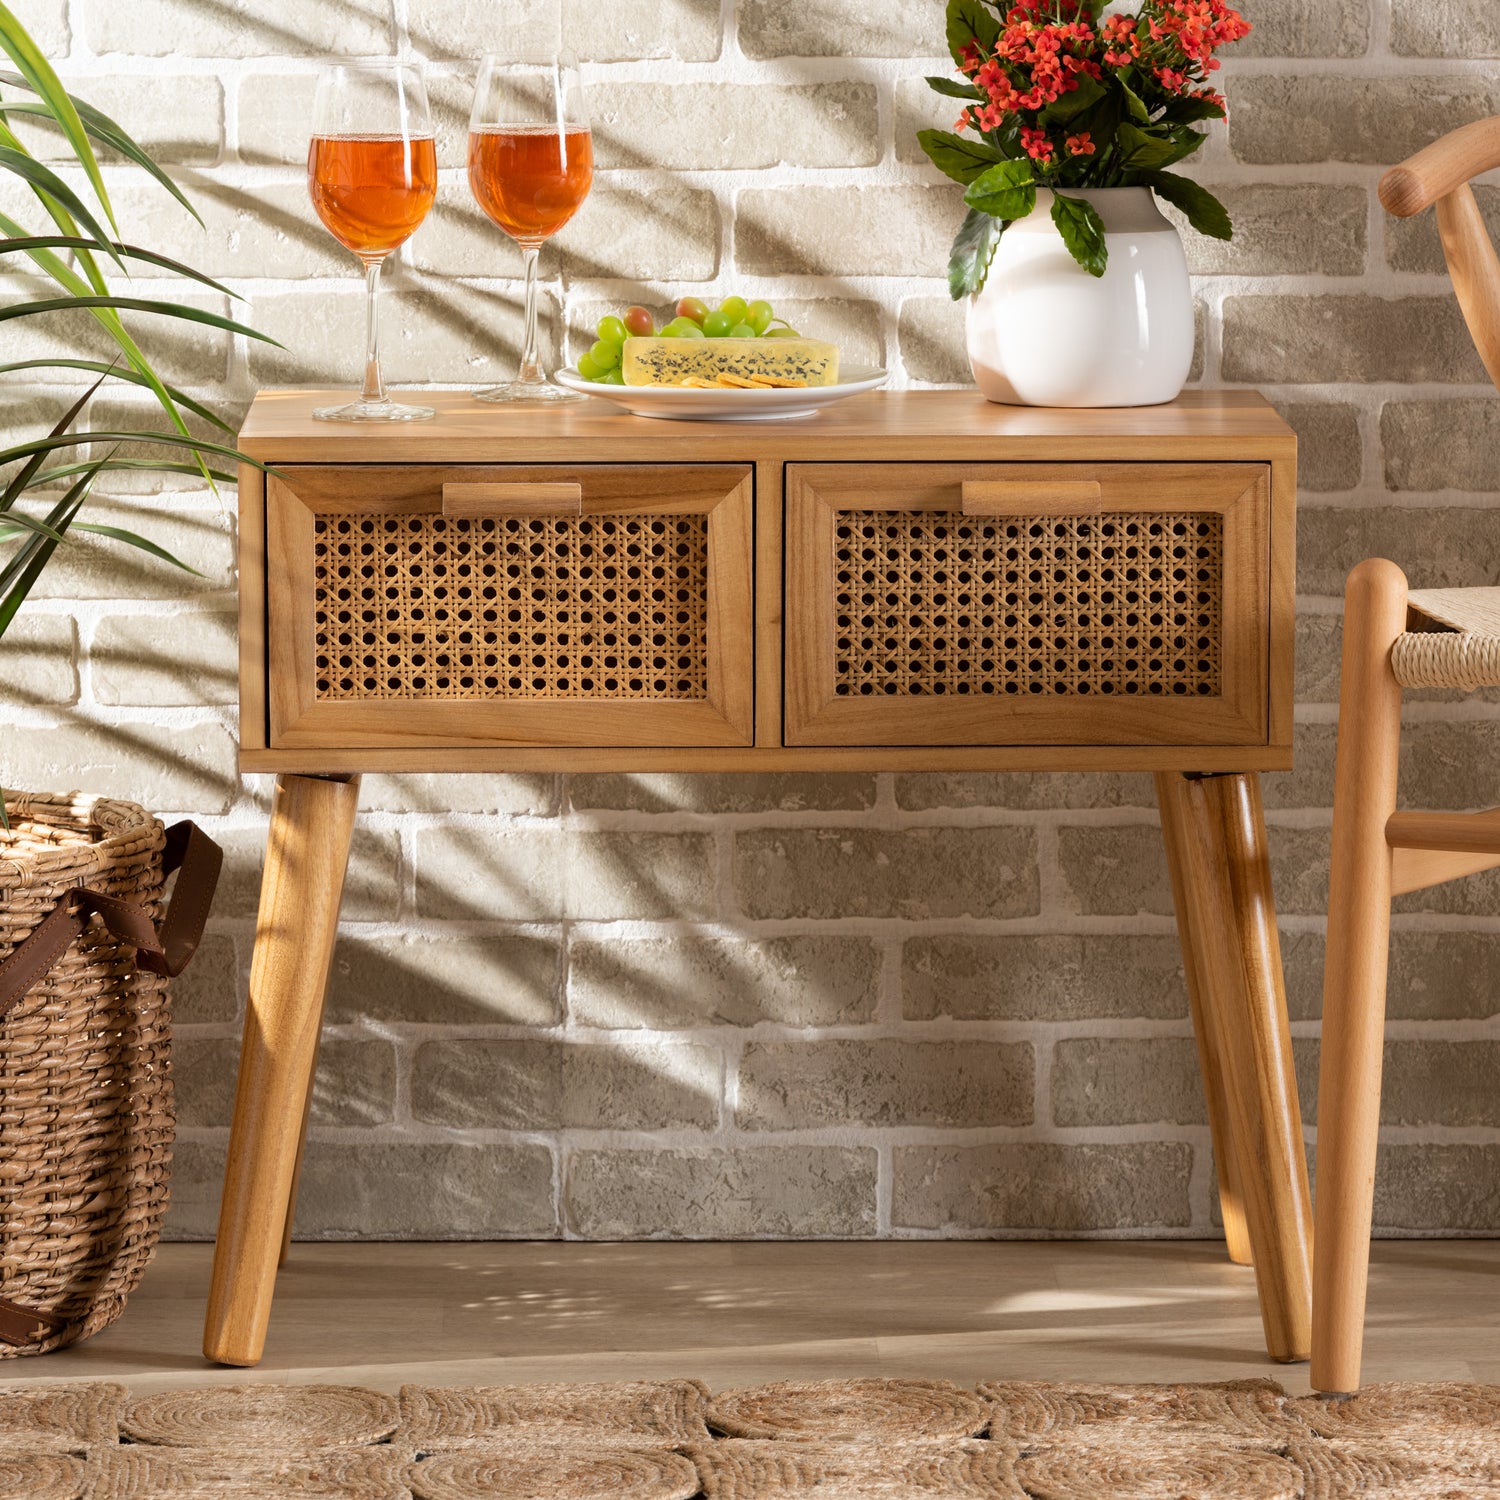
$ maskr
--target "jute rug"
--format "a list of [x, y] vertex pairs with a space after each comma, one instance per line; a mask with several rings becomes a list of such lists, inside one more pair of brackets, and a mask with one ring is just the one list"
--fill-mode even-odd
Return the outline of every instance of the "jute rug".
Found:
[[864, 1379], [781, 1383], [715, 1392], [692, 1380], [448, 1388], [406, 1387], [397, 1397], [357, 1387], [253, 1384], [172, 1391], [134, 1399], [115, 1384], [0, 1387], [0, 1500], [610, 1500], [1258, 1500], [1500, 1500], [1500, 1388], [1457, 1384], [1379, 1384], [1342, 1403], [1290, 1397], [1271, 1380], [1156, 1386], [989, 1381], [970, 1391], [944, 1381]]

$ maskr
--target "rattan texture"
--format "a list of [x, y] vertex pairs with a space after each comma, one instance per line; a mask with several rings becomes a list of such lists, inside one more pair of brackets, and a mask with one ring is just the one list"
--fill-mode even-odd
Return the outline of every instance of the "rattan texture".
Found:
[[1480, 1496], [1500, 1496], [1500, 1445], [1493, 1441], [1394, 1440], [1389, 1442], [1310, 1439], [1290, 1446], [1287, 1454], [1304, 1472], [1304, 1500], [1444, 1500], [1466, 1500]]
[[1225, 524], [1218, 514], [1177, 512], [989, 518], [925, 511], [846, 511], [835, 517], [835, 692], [840, 696], [1054, 695], [1059, 696], [1216, 696], [1221, 693]]
[[157, 1393], [129, 1402], [121, 1421], [121, 1434], [133, 1443], [157, 1446], [306, 1452], [372, 1444], [388, 1439], [398, 1426], [399, 1410], [395, 1396], [357, 1386], [249, 1384]]
[[639, 1447], [675, 1447], [710, 1441], [705, 1419], [707, 1387], [695, 1380], [594, 1383], [543, 1383], [506, 1386], [437, 1388], [407, 1385], [400, 1394], [401, 1421], [396, 1440], [427, 1451], [443, 1451], [475, 1443], [494, 1446], [500, 1441], [583, 1442], [595, 1447], [611, 1444]]
[[1463, 1383], [1396, 1382], [1371, 1384], [1350, 1398], [1331, 1400], [1309, 1397], [1290, 1403], [1301, 1419], [1314, 1431], [1328, 1438], [1391, 1440], [1487, 1440], [1500, 1446], [1500, 1387]]
[[316, 517], [314, 544], [315, 692], [325, 700], [703, 700], [708, 694], [708, 518], [702, 514], [455, 518], [432, 514], [390, 515], [330, 513]]
[[1117, 1443], [1095, 1440], [1060, 1442], [1020, 1456], [1014, 1468], [1023, 1491], [1033, 1500], [1303, 1500], [1304, 1472], [1293, 1460], [1274, 1452], [1203, 1440], [1147, 1439], [1143, 1432], [1140, 1439]]
[[406, 1478], [409, 1455], [397, 1449], [380, 1447], [328, 1450], [315, 1454], [169, 1449], [127, 1446], [92, 1460], [87, 1467], [86, 1500], [231, 1500], [381, 1500], [410, 1500]]
[[701, 1490], [698, 1474], [690, 1459], [669, 1450], [607, 1446], [553, 1445], [507, 1442], [502, 1449], [436, 1455], [411, 1466], [407, 1480], [417, 1500], [690, 1500]]
[[1143, 1439], [1208, 1437], [1217, 1442], [1275, 1445], [1305, 1434], [1307, 1430], [1281, 1386], [1268, 1379], [1248, 1379], [1199, 1385], [1007, 1381], [981, 1382], [978, 1393], [993, 1405], [990, 1436], [1025, 1447], [1085, 1435], [1090, 1440], [1126, 1442], [1136, 1435]]
[[948, 1381], [867, 1378], [850, 1380], [790, 1381], [722, 1391], [712, 1399], [708, 1412], [708, 1424], [721, 1433], [738, 1438], [807, 1441], [854, 1440], [876, 1442], [965, 1438], [981, 1433], [991, 1418], [987, 1402]]
[[0, 1387], [0, 1454], [84, 1453], [97, 1445], [116, 1443], [127, 1394], [122, 1385], [101, 1382], [61, 1385]]
[[1028, 1500], [1015, 1477], [1012, 1452], [1002, 1444], [984, 1441], [882, 1443], [726, 1440], [693, 1452], [708, 1500], [784, 1500], [810, 1495], [819, 1500], [987, 1500]]
[[[155, 1249], [168, 1201], [168, 1176], [174, 1133], [167, 981], [136, 967], [133, 949], [112, 937], [97, 918], [0, 1025], [0, 1175], [4, 1179], [6, 1210], [0, 1222], [0, 1297], [62, 1318], [62, 1330], [23, 1349], [0, 1344], [0, 1356], [47, 1351], [91, 1335], [117, 1318]], [[83, 885], [145, 906], [161, 918], [163, 825], [135, 804], [80, 796], [7, 793], [10, 832], [0, 829], [0, 959], [9, 955], [75, 886]]]

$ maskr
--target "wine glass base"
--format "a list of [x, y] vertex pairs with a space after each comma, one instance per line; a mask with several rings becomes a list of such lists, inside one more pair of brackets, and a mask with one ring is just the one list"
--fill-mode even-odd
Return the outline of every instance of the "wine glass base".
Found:
[[587, 401], [589, 397], [543, 381], [516, 380], [475, 392], [475, 399], [485, 402], [539, 406], [573, 405]]
[[387, 400], [375, 402], [360, 399], [343, 405], [315, 408], [312, 414], [315, 420], [345, 422], [411, 422], [432, 419], [436, 411], [429, 407], [405, 404]]

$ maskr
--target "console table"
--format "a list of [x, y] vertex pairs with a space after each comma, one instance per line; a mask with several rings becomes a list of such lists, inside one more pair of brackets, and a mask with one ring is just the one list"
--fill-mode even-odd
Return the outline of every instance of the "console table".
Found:
[[329, 392], [271, 391], [257, 397], [239, 441], [275, 473], [243, 468], [239, 496], [241, 768], [277, 774], [205, 1341], [208, 1358], [237, 1366], [257, 1363], [291, 1225], [324, 997], [362, 771], [1142, 770], [1155, 772], [1231, 1257], [1255, 1265], [1267, 1347], [1275, 1360], [1305, 1359], [1309, 1340], [1309, 1195], [1256, 773], [1291, 765], [1296, 442], [1293, 433], [1255, 392], [1197, 392], [1155, 409], [1075, 411], [998, 407], [969, 392], [874, 393], [793, 423], [695, 423], [632, 419], [600, 401], [558, 411], [505, 411], [458, 393], [432, 396], [433, 422], [356, 428], [310, 420]]

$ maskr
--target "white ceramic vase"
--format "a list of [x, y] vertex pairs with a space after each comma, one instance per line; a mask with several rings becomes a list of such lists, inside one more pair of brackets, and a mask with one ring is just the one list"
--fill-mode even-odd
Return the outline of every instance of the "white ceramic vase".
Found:
[[1150, 188], [1072, 189], [1066, 195], [1086, 199], [1098, 212], [1106, 229], [1108, 264], [1104, 277], [1094, 278], [1074, 260], [1051, 219], [1053, 193], [1039, 188], [1034, 213], [1011, 224], [1002, 237], [983, 289], [968, 300], [967, 351], [977, 385], [991, 402], [1019, 405], [1071, 407], [1123, 407], [1159, 404], [1176, 398], [1188, 377], [1194, 350], [1194, 311], [1190, 279], [1179, 233], [1159, 211]]

